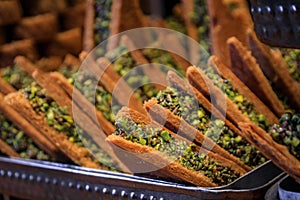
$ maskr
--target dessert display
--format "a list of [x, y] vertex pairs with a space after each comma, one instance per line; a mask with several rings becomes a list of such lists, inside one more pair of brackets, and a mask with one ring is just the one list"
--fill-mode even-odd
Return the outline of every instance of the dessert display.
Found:
[[[125, 106], [118, 113], [116, 121], [116, 130], [115, 134], [108, 137], [108, 141], [114, 143], [119, 146], [130, 151], [134, 151], [138, 153], [147, 153], [151, 154], [144, 158], [146, 162], [156, 165], [160, 165], [166, 163], [166, 167], [158, 169], [163, 171], [165, 176], [172, 176], [192, 183], [199, 186], [212, 186], [228, 184], [246, 172], [244, 170], [218, 155], [211, 152], [209, 153], [205, 151], [201, 154], [194, 143], [189, 144], [186, 140], [166, 129], [159, 129], [160, 126], [154, 123], [150, 127], [148, 126], [151, 121], [141, 114], [133, 110], [127, 110]], [[137, 137], [132, 133], [138, 132]], [[143, 135], [138, 134], [143, 132]]]
[[249, 138], [249, 141], [258, 148], [268, 157], [285, 171], [296, 180], [299, 181], [299, 132], [299, 114], [286, 113], [280, 118], [279, 123], [275, 124], [270, 128], [269, 132], [265, 132], [265, 131], [257, 127], [255, 127], [251, 124], [244, 123], [240, 123], [240, 126], [246, 135], [245, 137]]
[[21, 55], [25, 56], [32, 60], [36, 61], [45, 58], [56, 60], [56, 67], [61, 63], [64, 56], [69, 53], [79, 54], [82, 49], [82, 44], [81, 40], [85, 13], [85, 0], [74, 0], [69, 1], [65, 0], [59, 1], [49, 1], [45, 0], [39, 1], [7, 0], [9, 1], [2, 1], [0, 6], [1, 12], [1, 18], [0, 22], [1, 28], [0, 34], [1, 42], [0, 55], [1, 61], [0, 66], [5, 67], [13, 64], [14, 57]]
[[[68, 167], [94, 171], [122, 180], [132, 176], [139, 180], [151, 180], [162, 185], [174, 184], [180, 187], [203, 188], [209, 191], [233, 187], [248, 176], [253, 176], [271, 162], [287, 175], [300, 183], [300, 133], [299, 98], [300, 94], [299, 67], [300, 52], [296, 49], [273, 47], [260, 41], [255, 32], [248, 1], [240, 0], [203, 1], [199, 0], [187, 1], [162, 2], [130, 0], [90, 0], [38, 1], [9, 0], [0, 2], [0, 10], [5, 11], [0, 16], [0, 156], [32, 162], [46, 162]], [[178, 40], [170, 35], [152, 33], [136, 39], [125, 34], [110, 40], [119, 33], [145, 27], [159, 28], [174, 31], [191, 39]], [[153, 42], [142, 49], [139, 44], [149, 40]], [[262, 197], [253, 195], [243, 198], [258, 199]], [[180, 52], [168, 51], [169, 47]], [[198, 49], [191, 42], [196, 42]], [[190, 190], [184, 192], [189, 195]]]
[[[239, 130], [228, 120], [223, 121], [222, 119], [212, 119], [211, 113], [207, 109], [211, 109], [211, 104], [206, 101], [205, 97], [198, 92], [195, 95], [199, 104], [199, 108], [196, 107], [194, 103], [192, 93], [186, 93], [188, 86], [181, 85], [177, 83], [172, 83], [173, 87], [170, 87], [164, 91], [161, 91], [156, 98], [145, 103], [146, 108], [150, 110], [150, 115], [159, 121], [159, 115], [162, 119], [163, 112], [167, 112], [168, 117], [166, 121], [166, 126], [168, 126], [176, 131], [180, 128], [180, 133], [187, 137], [192, 137], [191, 133], [197, 132], [196, 133], [194, 141], [199, 144], [207, 145], [206, 148], [210, 148], [210, 144], [213, 146], [211, 150], [235, 162], [248, 171], [257, 166], [258, 166], [266, 161], [264, 157], [256, 150], [249, 145], [243, 139]], [[170, 72], [169, 77], [170, 82], [174, 82], [180, 78]], [[214, 113], [216, 116], [221, 118], [221, 113]], [[189, 123], [184, 124], [181, 120], [183, 119]], [[200, 105], [200, 103], [205, 101], [208, 103]], [[212, 139], [214, 141], [210, 141], [208, 138]], [[189, 108], [194, 105], [193, 109]], [[193, 130], [195, 128], [198, 130]]]

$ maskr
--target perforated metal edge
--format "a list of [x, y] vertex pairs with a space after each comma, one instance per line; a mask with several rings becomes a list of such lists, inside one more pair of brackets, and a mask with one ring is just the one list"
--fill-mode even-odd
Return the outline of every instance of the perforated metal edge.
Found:
[[[31, 161], [16, 159], [0, 158], [0, 193], [22, 198], [35, 199], [125, 199], [148, 200], [185, 199], [197, 199], [201, 198], [206, 199], [262, 199], [268, 188], [278, 180], [282, 176], [282, 172], [272, 165], [266, 164], [267, 169], [263, 170], [256, 175], [255, 170], [247, 176], [243, 177], [231, 185], [215, 188], [211, 188], [191, 187], [173, 183], [113, 172], [89, 169], [80, 167], [55, 163]], [[264, 180], [262, 174], [265, 170], [270, 171], [275, 176], [268, 180]], [[253, 181], [257, 182], [257, 187], [249, 187]]]
[[263, 42], [269, 45], [274, 46], [286, 47], [295, 48], [300, 48], [300, 5], [299, 1], [291, 0], [280, 1], [253, 0], [249, 0], [251, 14], [254, 22], [254, 29], [259, 39]]

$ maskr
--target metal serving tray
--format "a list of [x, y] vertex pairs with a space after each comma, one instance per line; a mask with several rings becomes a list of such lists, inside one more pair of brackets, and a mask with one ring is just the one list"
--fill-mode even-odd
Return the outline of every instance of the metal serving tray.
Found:
[[225, 186], [213, 188], [206, 188], [190, 186], [169, 182], [114, 172], [86, 168], [70, 165], [32, 160], [14, 159], [0, 157], [0, 193], [7, 197], [11, 196], [25, 199], [123, 199], [152, 200], [163, 200], [170, 199], [174, 200], [187, 199], [191, 200], [202, 199], [263, 199], [267, 190], [285, 175], [279, 168], [269, 161], [230, 184]]

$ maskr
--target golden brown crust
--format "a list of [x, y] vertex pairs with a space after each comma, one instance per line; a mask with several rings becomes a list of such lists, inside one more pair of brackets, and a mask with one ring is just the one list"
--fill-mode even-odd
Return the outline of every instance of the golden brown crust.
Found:
[[239, 125], [240, 127], [244, 132], [250, 142], [258, 149], [268, 158], [271, 160], [284, 171], [294, 178], [298, 181], [300, 181], [300, 161], [295, 158], [297, 157], [295, 157], [289, 153], [289, 151], [287, 147], [279, 144], [274, 141], [271, 136], [262, 129], [253, 125], [254, 124], [248, 123], [240, 123]]
[[22, 18], [22, 20], [16, 25], [14, 29], [14, 33], [17, 39], [30, 39], [36, 41], [42, 42], [51, 40], [55, 35], [58, 31], [58, 19], [57, 14], [53, 13], [45, 13], [47, 14], [42, 14], [34, 16]]
[[63, 65], [59, 67], [62, 68], [67, 66], [70, 67], [79, 68], [81, 66], [81, 62], [79, 58], [74, 56], [75, 55], [69, 54], [67, 54], [64, 59], [62, 64]]
[[[111, 15], [114, 16], [111, 20], [110, 23], [110, 36], [112, 36], [121, 32], [137, 28], [146, 27], [148, 22], [146, 17], [143, 13], [140, 8], [139, 1], [137, 0], [114, 0], [112, 4], [111, 11]], [[119, 41], [113, 40], [117, 43], [109, 43], [108, 46], [108, 50], [112, 50], [113, 49], [118, 45]]]
[[293, 106], [290, 106], [296, 109], [296, 110], [300, 110], [300, 103], [299, 99], [300, 95], [300, 85], [289, 73], [287, 64], [282, 57], [281, 53], [278, 51], [273, 51], [272, 54], [274, 58], [278, 64], [278, 66], [274, 68], [278, 76], [278, 80], [275, 82], [276, 86], [274, 87], [279, 88], [279, 90], [288, 97], [288, 102]]
[[[179, 135], [177, 135], [168, 129], [164, 127], [152, 119], [148, 116], [146, 116], [134, 110], [127, 107], [122, 107], [122, 109], [118, 112], [117, 117], [118, 118], [124, 117], [133, 120], [135, 123], [149, 126], [150, 127], [155, 127], [155, 128], [159, 127], [163, 129], [168, 131], [171, 134], [177, 139], [185, 141], [188, 143], [192, 143], [187, 139]], [[219, 155], [213, 152], [208, 152], [207, 150], [198, 148], [200, 149], [197, 149], [201, 152], [209, 155], [209, 157], [216, 161], [223, 166], [229, 167], [231, 169], [241, 175], [245, 174], [246, 172], [247, 171], [240, 166], [232, 161], [222, 157], [222, 155]], [[127, 146], [128, 145], [132, 147], [126, 147], [130, 149], [132, 148], [135, 149], [135, 147], [131, 146], [132, 142], [127, 142]], [[147, 147], [142, 147], [147, 149], [151, 149], [153, 148]]]
[[[66, 91], [68, 95], [81, 109], [87, 115], [96, 123], [99, 123], [106, 135], [111, 135], [114, 131], [114, 126], [108, 121], [104, 118], [100, 111], [95, 110], [95, 106], [92, 105], [80, 92], [69, 83], [65, 77], [59, 73], [57, 72], [53, 72], [49, 74], [53, 79], [56, 82]], [[94, 113], [96, 114], [96, 118], [91, 115]]]
[[22, 2], [23, 9], [26, 10], [26, 15], [30, 15], [31, 16], [43, 13], [60, 13], [68, 6], [68, 2], [65, 0], [57, 0], [47, 1], [43, 1], [27, 0], [25, 5]]
[[121, 44], [124, 44], [128, 50], [133, 59], [139, 64], [149, 64], [148, 60], [144, 57], [143, 53], [139, 50], [137, 52], [137, 48], [133, 42], [127, 35], [123, 35], [121, 38]]
[[[95, 61], [90, 57], [86, 57], [85, 61], [83, 64], [84, 70], [85, 70], [92, 74], [99, 76], [101, 76], [99, 82], [109, 93], [113, 94], [115, 99], [122, 105], [125, 105], [134, 108], [140, 112], [145, 113], [146, 113], [145, 109], [143, 107], [142, 103], [133, 95], [133, 91], [132, 90], [124, 80], [114, 71], [110, 61], [107, 58], [103, 57], [100, 58]], [[85, 52], [81, 53], [85, 54]]]
[[0, 109], [4, 116], [12, 122], [34, 141], [41, 149], [50, 155], [50, 156], [59, 160], [65, 160], [65, 156], [60, 152], [58, 148], [36, 129], [27, 121], [16, 111], [14, 109], [4, 102], [4, 97], [0, 92]]
[[45, 57], [40, 59], [36, 62], [36, 66], [40, 69], [44, 71], [52, 71], [57, 70], [62, 63], [62, 58], [58, 56], [53, 56], [49, 57]]
[[[149, 67], [144, 67], [143, 70], [144, 74], [154, 83], [160, 83], [164, 79], [164, 75], [158, 67], [150, 67], [151, 64], [149, 62], [144, 56], [141, 50], [136, 48], [135, 44], [132, 41], [128, 36], [124, 35], [121, 38], [121, 43], [125, 45], [133, 59], [136, 61], [137, 65], [146, 65]], [[160, 90], [164, 88], [164, 85], [155, 84], [153, 85], [157, 88], [156, 89]]]
[[[222, 119], [225, 118], [225, 123], [231, 130], [240, 135], [241, 135], [241, 131], [234, 125], [228, 120], [224, 117], [226, 113], [223, 113], [221, 112], [213, 106], [211, 102], [200, 92], [194, 87], [193, 86], [188, 84], [181, 78], [173, 72], [169, 70], [167, 78], [169, 83], [171, 86], [184, 91], [189, 91], [189, 94], [190, 92], [192, 96], [194, 95], [200, 105], [202, 106], [211, 113], [212, 113], [214, 117]], [[191, 89], [192, 87], [192, 91]]]
[[[123, 106], [118, 112], [116, 116], [116, 118], [126, 117], [126, 118], [134, 120], [135, 122], [139, 124], [148, 125], [152, 123], [154, 123], [156, 126], [157, 124], [151, 120], [150, 116], [142, 114], [138, 111], [125, 106]], [[160, 127], [159, 125], [158, 127]]]
[[37, 60], [38, 58], [38, 53], [35, 47], [35, 42], [31, 40], [25, 39], [27, 40], [22, 40], [14, 41], [10, 43], [5, 44], [1, 46], [0, 47], [0, 66], [2, 67], [6, 67], [11, 66], [14, 64], [13, 61], [16, 56], [21, 55], [25, 56], [29, 59], [33, 60]]
[[299, 110], [300, 108], [299, 95], [300, 97], [300, 87], [296, 80], [293, 79], [288, 70], [287, 64], [284, 60], [279, 50], [272, 50], [268, 47], [259, 41], [254, 32], [254, 31], [249, 30], [248, 35], [249, 47], [252, 53], [259, 65], [262, 70], [266, 76], [274, 85], [275, 88], [279, 89], [281, 93], [282, 93], [288, 97], [288, 101], [294, 108]]
[[37, 129], [41, 131], [42, 134], [50, 140], [64, 153], [74, 162], [80, 165], [87, 167], [96, 168], [101, 167], [90, 159], [90, 151], [83, 147], [79, 147], [75, 144], [69, 141], [67, 137], [62, 133], [56, 131], [47, 124], [45, 116], [37, 114], [32, 108], [29, 101], [19, 92], [9, 94], [5, 98], [5, 102], [14, 108], [18, 112]]
[[0, 4], [0, 14], [1, 12], [0, 26], [3, 27], [3, 25], [14, 24], [20, 20], [21, 20], [22, 14], [22, 9], [21, 5], [19, 1], [14, 0], [12, 1], [1, 1]]
[[[94, 141], [96, 143], [103, 149], [106, 150], [107, 154], [118, 163], [122, 171], [128, 172], [127, 168], [121, 163], [113, 152], [111, 148], [108, 144], [104, 142], [106, 137], [104, 132], [100, 125], [92, 121], [82, 110], [76, 103], [74, 104], [71, 99], [68, 95], [48, 73], [44, 72], [40, 70], [35, 70], [32, 74], [32, 76], [41, 87], [45, 89], [48, 95], [61, 107], [66, 107], [68, 114], [74, 118], [76, 122]], [[28, 72], [35, 68], [33, 63], [32, 63], [25, 58], [21, 58], [22, 62], [19, 62], [19, 65], [22, 64], [24, 68], [29, 69]], [[95, 114], [94, 111], [91, 115]]]
[[94, 0], [86, 0], [86, 6], [84, 22], [83, 42], [83, 51], [89, 52], [93, 49], [95, 45], [94, 38], [94, 28], [95, 10]]
[[[250, 167], [240, 162], [238, 159], [231, 155], [231, 159], [227, 159], [227, 158], [222, 156], [225, 156], [219, 152], [206, 151], [205, 149], [199, 149], [199, 151], [204, 153], [208, 155], [211, 159], [217, 162], [223, 166], [233, 170], [236, 173], [242, 175], [247, 174], [245, 173], [251, 170], [251, 168]], [[239, 164], [243, 165], [243, 167], [242, 168]]]
[[[114, 99], [115, 97], [121, 105], [124, 105], [135, 109], [142, 113], [146, 113], [141, 101], [140, 101], [133, 95], [133, 91], [134, 92], [121, 76], [115, 72], [111, 63], [108, 59], [103, 57], [104, 58], [99, 58], [97, 61], [98, 66], [95, 63], [91, 65], [91, 67], [95, 68], [91, 70], [96, 71], [96, 74], [100, 74], [102, 75], [100, 81], [101, 83], [107, 90], [108, 91], [114, 95]], [[94, 67], [98, 67], [98, 69], [96, 68]], [[100, 72], [98, 71], [101, 70]]]
[[[194, 87], [193, 86], [188, 84], [181, 78], [173, 72], [171, 71], [169, 71], [167, 77], [168, 82], [170, 86], [178, 89], [189, 93], [190, 95], [195, 97], [200, 105], [201, 105], [207, 110], [212, 111], [213, 108], [212, 105], [208, 99], [200, 92]], [[216, 109], [214, 109], [214, 116], [217, 117], [222, 118], [224, 115]]]
[[4, 94], [6, 94], [11, 93], [16, 91], [13, 87], [4, 80], [1, 78], [0, 79], [0, 92]]
[[15, 157], [17, 158], [21, 156], [10, 146], [0, 138], [0, 151], [6, 155], [10, 157]]
[[184, 71], [184, 73], [191, 64], [190, 63], [190, 62], [186, 60], [186, 59], [175, 53], [168, 52], [169, 54], [173, 59]]
[[[220, 59], [225, 65], [230, 66], [230, 57], [228, 49], [226, 45], [227, 39], [233, 36], [237, 37], [243, 44], [247, 44], [246, 30], [249, 28], [253, 28], [253, 22], [250, 15], [248, 6], [246, 1], [234, 0], [209, 0], [207, 2], [208, 8], [208, 12], [210, 19], [210, 36], [212, 43], [212, 48], [213, 54], [217, 55]], [[234, 5], [234, 9], [230, 9], [230, 5]]]
[[51, 96], [60, 107], [66, 107], [69, 115], [71, 116], [73, 115], [72, 106], [72, 100], [70, 99], [65, 91], [49, 76], [49, 73], [43, 72], [40, 70], [35, 70], [32, 74], [32, 76], [39, 85], [46, 90], [48, 95]]
[[216, 186], [211, 180], [200, 173], [199, 173], [189, 170], [175, 162], [173, 162], [162, 153], [159, 152], [151, 148], [135, 143], [126, 140], [119, 136], [114, 135], [110, 135], [106, 140], [130, 152], [135, 153], [139, 153], [143, 155], [140, 158], [147, 162], [148, 162], [155, 165], [156, 166], [166, 166], [157, 170], [162, 171], [163, 171], [166, 176], [168, 173], [171, 178], [178, 178], [185, 181], [192, 183], [198, 186], [207, 187], [211, 187]]
[[266, 76], [271, 81], [276, 81], [277, 77], [277, 76], [273, 68], [273, 65], [277, 65], [272, 57], [271, 53], [271, 49], [266, 45], [259, 41], [254, 30], [250, 29], [248, 30], [247, 31], [248, 42], [249, 50], [250, 50], [253, 57], [255, 57], [256, 60], [258, 64]]
[[[94, 141], [96, 143], [103, 149], [105, 149], [108, 154], [116, 161], [117, 161], [122, 170], [128, 171], [125, 166], [123, 166], [111, 149], [111, 148], [108, 144], [104, 142], [106, 136], [101, 125], [101, 124], [96, 123], [89, 118], [76, 103], [74, 104], [67, 94], [63, 90], [52, 78], [45, 73], [41, 73], [41, 72], [36, 70], [33, 74], [33, 78], [47, 91], [48, 95], [52, 97], [57, 103], [61, 107], [66, 107], [70, 116], [73, 116], [77, 123]], [[92, 108], [90, 116], [96, 116], [96, 109]], [[108, 129], [107, 131], [111, 133]]]
[[[64, 9], [63, 10], [60, 15], [61, 17], [62, 28], [65, 30], [71, 29], [77, 27], [83, 27], [84, 25], [84, 21], [86, 14], [86, 6], [87, 1], [85, 0], [84, 1], [74, 2], [73, 5]], [[88, 11], [91, 12], [91, 10]]]
[[184, 91], [192, 96], [194, 95], [193, 88], [191, 87], [192, 86], [186, 83], [188, 82], [181, 77], [175, 72], [171, 70], [169, 70], [167, 74], [167, 79], [168, 83], [170, 86]]
[[71, 100], [61, 87], [49, 76], [49, 73], [39, 70], [38, 67], [29, 60], [23, 56], [19, 56], [15, 58], [15, 63], [30, 76], [32, 76], [40, 86], [44, 88], [47, 92], [56, 102], [60, 107], [64, 107], [67, 106], [67, 110], [69, 115], [72, 115], [72, 105]]
[[223, 78], [231, 80], [232, 85], [238, 90], [238, 92], [248, 99], [249, 101], [253, 103], [254, 106], [256, 111], [265, 115], [268, 122], [270, 123], [274, 123], [278, 122], [278, 119], [274, 114], [247, 86], [228, 68], [215, 56], [210, 56], [209, 61], [210, 65], [216, 69], [220, 74]]
[[44, 49], [45, 56], [59, 56], [64, 57], [66, 54], [71, 53], [75, 55], [78, 55], [82, 50], [82, 28], [78, 27], [77, 28], [73, 28], [62, 32], [57, 33], [54, 38], [50, 41]]
[[[216, 100], [213, 105], [219, 109], [221, 113], [226, 113], [226, 115], [232, 123], [236, 126], [237, 126], [239, 122], [249, 122], [249, 119], [248, 119], [239, 111], [237, 106], [223, 94], [221, 90], [215, 86], [209, 78], [199, 69], [195, 67], [190, 67], [187, 71], [187, 77], [191, 85], [192, 85], [201, 93], [207, 98], [213, 97]], [[223, 97], [224, 98], [220, 98], [226, 101], [226, 106], [224, 106], [224, 102], [220, 102], [218, 101], [218, 97]]]
[[22, 56], [18, 56], [16, 57], [15, 57], [14, 61], [17, 66], [24, 71], [30, 76], [32, 75], [32, 73], [38, 68], [26, 57]]
[[177, 116], [169, 110], [157, 104], [157, 102], [154, 98], [144, 103], [144, 104], [148, 112], [151, 116], [151, 118], [158, 122], [165, 122], [162, 125], [174, 132], [180, 132], [181, 136], [189, 140], [194, 142], [204, 148], [212, 151], [235, 163], [231, 167], [235, 169], [240, 173], [251, 170], [251, 168], [245, 164], [238, 158], [228, 152], [202, 133], [190, 125], [184, 120], [178, 116]]
[[190, 58], [188, 57], [193, 55], [189, 55], [193, 50], [189, 49], [192, 47], [187, 48], [187, 49], [181, 44], [176, 35], [172, 34], [164, 35], [166, 34], [159, 34], [158, 40], [153, 44], [152, 43], [152, 48], [158, 48], [158, 49], [162, 48], [166, 49], [165, 54], [169, 54], [172, 58], [183, 71], [185, 72], [187, 68], [191, 65], [189, 61], [185, 58]]
[[[80, 147], [70, 141], [69, 140], [66, 135], [55, 130], [49, 126], [44, 115], [36, 113], [32, 108], [29, 101], [19, 92], [15, 93], [11, 93], [4, 98], [6, 102], [17, 110], [26, 120], [31, 122], [34, 127], [39, 130], [50, 140], [66, 155], [74, 162], [81, 166], [93, 168], [104, 168], [99, 163], [91, 159], [91, 154], [90, 150], [84, 147]], [[84, 124], [83, 130], [87, 130], [89, 127], [88, 133], [92, 138], [94, 142], [100, 146], [100, 148], [104, 149], [111, 158], [118, 163], [120, 170], [124, 172], [129, 172], [126, 166], [122, 164], [112, 150], [108, 143], [105, 142], [105, 138], [100, 129], [95, 127], [93, 123], [92, 125], [88, 119], [87, 121], [84, 115], [82, 119], [79, 113], [78, 121], [82, 122], [80, 125]], [[80, 110], [75, 105], [74, 110], [75, 113], [80, 112]]]
[[229, 47], [231, 59], [231, 63], [230, 68], [240, 79], [246, 85], [267, 105], [269, 105], [270, 109], [279, 117], [285, 112], [284, 108], [282, 104], [274, 92], [269, 82], [256, 62], [255, 58], [251, 54], [251, 52], [247, 50], [245, 46], [235, 37], [232, 37], [228, 39], [227, 43]]
[[[106, 80], [106, 76], [108, 76], [110, 81], [112, 81], [114, 82], [110, 84], [113, 86], [107, 86], [107, 88], [112, 94], [113, 88], [116, 82], [120, 79], [121, 79], [121, 76], [114, 70], [113, 65], [106, 57], [101, 57], [97, 59], [95, 65], [96, 67], [100, 68], [97, 74], [101, 74], [102, 76], [100, 80], [101, 83], [103, 83], [103, 85], [108, 84]], [[103, 74], [99, 73], [102, 72]]]
[[193, 12], [194, 8], [194, 1], [186, 0], [182, 0], [181, 7], [182, 7], [183, 15], [184, 22], [186, 27], [188, 36], [197, 41], [202, 40], [202, 38], [199, 38], [198, 35], [197, 27], [192, 23], [191, 18], [191, 13]]

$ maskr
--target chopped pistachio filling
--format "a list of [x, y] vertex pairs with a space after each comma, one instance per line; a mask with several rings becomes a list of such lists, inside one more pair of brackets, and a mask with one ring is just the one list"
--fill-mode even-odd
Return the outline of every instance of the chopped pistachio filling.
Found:
[[75, 74], [70, 78], [67, 80], [78, 89], [91, 103], [95, 105], [96, 109], [102, 113], [105, 118], [113, 124], [115, 120], [115, 116], [114, 113], [116, 113], [121, 107], [119, 103], [113, 103], [112, 105], [112, 95], [102, 86], [98, 84], [98, 81], [91, 77], [83, 74]]
[[281, 102], [284, 107], [285, 110], [293, 110], [293, 107], [292, 109], [288, 102], [289, 100], [288, 96], [283, 94], [280, 90], [278, 90], [274, 84], [274, 82], [273, 84], [270, 80], [270, 84], [274, 92], [278, 98]]
[[8, 120], [4, 117], [2, 113], [0, 113], [0, 138], [4, 141], [10, 146], [23, 158], [29, 159], [48, 160], [53, 160], [53, 158], [52, 158], [38, 147], [37, 146], [30, 137], [27, 136], [24, 132], [20, 130]]
[[269, 132], [274, 140], [275, 141], [280, 144], [284, 145], [288, 147], [290, 153], [295, 156], [299, 161], [300, 159], [300, 115], [299, 113], [295, 113], [293, 114], [288, 112], [288, 113], [283, 114], [279, 121], [279, 124], [274, 124], [272, 127]]
[[281, 48], [280, 48], [280, 50], [282, 53], [283, 57], [286, 62], [289, 69], [289, 71], [293, 78], [300, 84], [300, 69], [299, 65], [300, 61], [300, 49]]
[[159, 104], [164, 107], [168, 109], [176, 115], [181, 117], [193, 126], [210, 138], [223, 148], [240, 159], [244, 163], [253, 168], [265, 162], [266, 160], [259, 151], [252, 146], [247, 142], [241, 136], [236, 134], [230, 129], [225, 124], [222, 120], [216, 119], [211, 119], [211, 114], [204, 109], [201, 105], [197, 105], [197, 110], [196, 107], [190, 107], [194, 103], [191, 96], [190, 96], [183, 91], [179, 92], [174, 88], [169, 87], [162, 91], [158, 94], [156, 98]]
[[215, 85], [216, 86], [222, 90], [225, 95], [237, 105], [239, 110], [248, 118], [253, 122], [262, 128], [267, 131], [270, 127], [270, 125], [266, 120], [265, 116], [262, 114], [257, 113], [252, 102], [251, 102], [245, 97], [239, 93], [237, 89], [233, 86], [230, 80], [226, 79], [224, 79], [217, 74], [212, 67], [209, 67], [203, 71], [206, 73], [206, 74], [212, 81]]
[[25, 72], [21, 70], [18, 66], [14, 65], [14, 66], [6, 68], [3, 72], [2, 74], [2, 78], [17, 90], [25, 87], [29, 85], [33, 82], [33, 79]]
[[213, 182], [219, 185], [223, 185], [227, 184], [231, 182], [240, 176], [232, 170], [219, 164], [219, 163], [215, 161], [205, 154], [200, 153], [197, 149], [195, 144], [187, 144], [185, 141], [177, 139], [169, 132], [158, 128], [148, 127], [141, 124], [138, 124], [129, 119], [120, 117], [116, 119], [116, 130], [115, 134], [120, 136], [127, 140], [144, 145], [151, 147], [167, 155], [181, 165], [191, 170], [199, 172], [212, 179]]
[[191, 14], [191, 20], [197, 28], [198, 37], [200, 41], [203, 48], [207, 50], [205, 51], [209, 51], [210, 42], [209, 41], [209, 18], [207, 4], [205, 0], [194, 0], [194, 9]]
[[98, 84], [98, 80], [95, 79], [94, 76], [88, 75], [87, 73], [83, 72], [78, 72], [78, 69], [73, 67], [69, 68], [70, 67], [67, 67], [60, 69], [60, 73], [64, 75], [68, 79], [69, 83], [76, 87], [88, 100], [90, 102], [94, 105], [95, 105], [96, 109], [101, 112], [105, 119], [109, 121], [110, 121], [113, 125], [115, 121], [115, 117], [114, 113], [116, 113], [121, 107], [119, 103], [115, 102], [114, 101], [112, 105], [112, 96], [102, 85]]
[[165, 66], [167, 67], [165, 67], [162, 67], [162, 71], [166, 74], [169, 69], [167, 69], [170, 68], [174, 69], [181, 74], [184, 75], [185, 73], [184, 69], [177, 64], [172, 57], [172, 56], [163, 50], [159, 49], [151, 48], [147, 48], [143, 50], [143, 52], [144, 56], [152, 63], [156, 63]]
[[109, 25], [111, 18], [111, 10], [112, 0], [95, 0], [95, 9], [96, 13], [95, 20], [94, 28], [95, 32], [95, 38], [96, 44], [98, 44], [105, 40], [109, 37], [110, 32]]
[[138, 64], [131, 56], [128, 52], [126, 54], [126, 47], [122, 46], [120, 46], [117, 50], [118, 56], [121, 56], [115, 58], [113, 67], [116, 72], [121, 76], [123, 76], [127, 74], [132, 68]]
[[62, 74], [64, 77], [68, 78], [72, 78], [77, 75], [78, 69], [79, 71], [79, 65], [78, 67], [76, 66], [65, 66], [60, 68], [59, 68], [58, 72]]
[[[300, 70], [299, 66], [300, 58], [300, 50], [298, 49], [281, 48], [280, 50], [281, 50], [283, 57], [286, 62], [289, 72], [294, 79], [300, 84]], [[289, 100], [288, 96], [283, 94], [276, 86], [274, 83], [270, 81], [270, 83], [274, 91], [278, 98], [282, 103], [286, 111], [287, 110], [292, 110], [291, 106], [289, 104]]]
[[[107, 50], [105, 45], [99, 45], [97, 44], [100, 44], [108, 39], [110, 35], [110, 29], [109, 27], [111, 19], [111, 14], [112, 0], [95, 0], [94, 5], [95, 12], [94, 25], [93, 30], [94, 28], [94, 38], [95, 44], [99, 46], [96, 47], [94, 51], [96, 56], [104, 56]], [[107, 43], [104, 44], [107, 45]]]
[[65, 134], [71, 142], [75, 144], [80, 147], [85, 147], [92, 151], [93, 156], [90, 155], [91, 159], [97, 162], [103, 166], [107, 166], [110, 169], [117, 169], [115, 164], [113, 160], [88, 137], [87, 136], [82, 129], [76, 126], [72, 117], [67, 113], [67, 109], [59, 106], [52, 98], [47, 95], [45, 89], [40, 88], [35, 82], [29, 86], [23, 89], [25, 96], [30, 102], [34, 110], [38, 113], [45, 115], [48, 125], [61, 133]]
[[[128, 52], [126, 54], [126, 47], [121, 45], [116, 49], [110, 57], [109, 59], [113, 61], [113, 67], [116, 72], [121, 76], [124, 77], [125, 75], [125, 80], [128, 84], [130, 87], [135, 89], [135, 91], [134, 95], [143, 102], [144, 101], [156, 95], [157, 93], [157, 89], [152, 85], [150, 80], [148, 76], [145, 75], [142, 68], [133, 68], [141, 64], [136, 62]], [[127, 73], [129, 73], [129, 76], [126, 76]]]
[[178, 17], [174, 15], [169, 15], [171, 16], [168, 16], [165, 20], [168, 27], [169, 28], [173, 30], [177, 31], [184, 34], [187, 34], [187, 31], [184, 23], [183, 20]]

